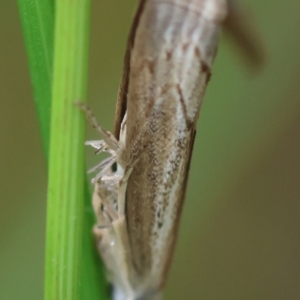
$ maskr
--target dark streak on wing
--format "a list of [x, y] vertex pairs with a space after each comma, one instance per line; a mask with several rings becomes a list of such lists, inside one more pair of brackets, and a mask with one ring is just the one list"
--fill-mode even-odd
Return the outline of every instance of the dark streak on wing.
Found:
[[192, 123], [188, 121], [190, 120], [189, 119], [187, 115], [187, 110], [183, 95], [183, 93], [180, 85], [178, 83], [176, 86], [177, 91], [179, 95], [180, 105], [181, 103], [183, 113], [184, 115], [185, 120], [187, 128], [190, 128], [189, 123]]
[[207, 64], [205, 61], [201, 60], [201, 71], [207, 75], [206, 79], [206, 83], [207, 85], [210, 80], [211, 76], [211, 69]]
[[122, 120], [126, 112], [127, 106], [127, 94], [129, 82], [130, 63], [131, 53], [134, 46], [135, 35], [141, 15], [147, 0], [140, 0], [140, 2], [131, 27], [130, 32], [127, 43], [126, 53], [125, 54], [123, 68], [123, 72], [120, 85], [118, 94], [118, 98], [116, 106], [116, 110], [114, 124], [114, 136], [119, 140], [120, 129]]
[[[191, 131], [191, 138], [189, 148], [188, 161], [186, 167], [183, 186], [182, 190], [181, 199], [178, 201], [179, 205], [177, 210], [176, 219], [174, 222], [173, 233], [172, 235], [173, 237], [171, 244], [169, 248], [169, 255], [165, 264], [162, 277], [164, 281], [163, 280], [160, 284], [160, 288], [164, 286], [168, 271], [170, 267], [172, 260], [178, 235], [178, 231], [180, 223], [180, 218], [182, 214], [182, 208], [185, 201], [185, 197], [186, 193], [190, 167], [192, 156], [195, 138], [196, 136], [196, 129], [194, 128]], [[195, 128], [196, 125], [197, 120], [194, 124]]]

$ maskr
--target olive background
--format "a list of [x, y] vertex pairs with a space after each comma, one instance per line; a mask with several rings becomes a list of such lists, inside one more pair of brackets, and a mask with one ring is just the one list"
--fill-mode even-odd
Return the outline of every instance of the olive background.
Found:
[[[222, 40], [200, 116], [190, 173], [186, 201], [181, 221], [181, 227], [175, 255], [169, 275], [164, 299], [215, 300], [261, 300], [300, 299], [300, 200], [300, 38], [300, 4], [299, 0], [243, 0], [254, 16], [254, 22], [261, 32], [268, 55], [264, 70], [254, 73], [248, 70], [226, 38]], [[0, 77], [1, 97], [0, 120], [0, 223], [0, 299], [5, 300], [31, 299], [38, 300], [43, 299], [44, 252], [47, 172], [34, 105], [17, 5], [15, 1], [2, 1], [0, 12]], [[112, 129], [117, 91], [122, 69], [122, 63], [127, 35], [137, 1], [94, 0], [92, 6], [88, 100], [101, 123], [106, 129]], [[93, 151], [87, 147], [87, 165], [92, 166], [99, 158], [93, 156]], [[87, 127], [87, 139], [97, 138], [98, 134]]]

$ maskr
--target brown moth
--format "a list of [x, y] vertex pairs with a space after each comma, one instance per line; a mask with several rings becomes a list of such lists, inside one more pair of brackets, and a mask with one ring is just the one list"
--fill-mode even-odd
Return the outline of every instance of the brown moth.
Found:
[[217, 50], [222, 24], [229, 30], [254, 62], [260, 61], [260, 52], [251, 36], [249, 29], [240, 15], [233, 1], [225, 0], [141, 0], [134, 19], [128, 42], [124, 65], [124, 71], [119, 93], [116, 111], [114, 134], [107, 132], [98, 124], [87, 106], [78, 104], [86, 112], [93, 126], [99, 130], [103, 137], [102, 141], [91, 141], [87, 143], [97, 149], [96, 153], [107, 152], [111, 155], [90, 171], [101, 170], [93, 180], [95, 185], [93, 204], [97, 220], [94, 230], [99, 251], [107, 268], [108, 280], [114, 285], [114, 300], [147, 300], [160, 299], [174, 250], [181, 212], [185, 196], [188, 174], [196, 131], [196, 125], [207, 84], [211, 76], [211, 69]]

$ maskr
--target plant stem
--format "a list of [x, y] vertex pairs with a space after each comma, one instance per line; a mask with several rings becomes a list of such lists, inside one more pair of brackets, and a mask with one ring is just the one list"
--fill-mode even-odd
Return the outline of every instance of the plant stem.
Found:
[[[51, 105], [51, 92], [53, 73], [53, 54], [54, 14], [54, 0], [18, 0], [18, 5], [28, 59], [29, 70], [34, 94], [35, 103], [41, 129], [44, 152], [48, 163], [56, 168], [53, 157], [63, 155], [69, 158], [69, 162], [74, 153], [67, 153], [67, 145], [60, 145], [61, 141], [56, 138], [51, 138], [52, 148], [61, 147], [51, 155], [51, 162], [48, 161], [49, 153]], [[68, 53], [73, 53], [73, 61], [65, 61], [73, 67], [64, 66], [56, 67], [55, 78], [56, 90], [61, 78], [66, 77], [62, 84], [69, 89], [73, 88], [73, 92], [68, 91], [56, 96], [55, 102], [65, 98], [69, 101], [65, 109], [66, 121], [75, 112], [71, 99], [75, 94], [77, 101], [79, 96], [84, 99], [85, 94], [86, 76], [88, 37], [89, 33], [88, 26], [89, 2], [79, 4], [75, 3], [68, 8], [74, 8], [74, 5], [85, 5], [84, 19], [77, 8], [73, 9], [72, 26], [69, 22], [69, 30], [76, 34], [81, 27], [81, 35], [75, 37], [66, 37], [65, 42], [68, 43], [73, 38], [71, 48], [66, 45], [62, 47], [62, 40], [55, 53], [57, 66], [57, 58], [62, 60], [69, 59]], [[80, 277], [80, 286], [79, 299], [86, 300], [93, 300], [106, 299], [106, 283], [99, 257], [95, 250], [95, 246], [91, 234], [91, 229], [94, 221], [94, 217], [91, 207], [91, 197], [89, 191], [89, 185], [85, 177], [84, 185], [84, 208], [78, 215], [79, 221], [82, 225], [82, 252], [78, 262], [82, 262]], [[63, 220], [68, 212], [61, 210], [62, 205], [69, 205], [71, 201], [67, 202], [61, 198], [56, 201], [49, 198], [48, 228], [46, 237], [47, 243], [47, 261], [46, 265], [45, 298], [51, 300], [53, 289], [61, 289], [60, 285], [64, 285], [67, 279], [54, 280], [59, 268], [64, 268], [63, 262], [55, 267], [51, 266], [51, 260], [61, 257], [62, 250], [58, 239], [55, 240], [55, 232], [60, 234], [63, 222], [69, 222]], [[61, 124], [56, 126], [63, 126], [64, 116], [62, 110], [57, 108], [59, 104], [55, 104], [53, 112], [56, 116], [54, 123], [59, 118]], [[72, 136], [65, 127], [58, 134], [59, 128], [55, 128], [57, 134], [65, 137]], [[56, 26], [57, 34], [61, 34], [66, 26], [60, 20], [60, 26]], [[65, 16], [69, 18], [66, 23], [72, 20], [59, 6], [55, 7], [61, 11], [61, 17]], [[63, 74], [67, 68], [72, 71], [72, 83], [69, 79], [69, 75]], [[52, 179], [49, 188], [54, 185], [53, 180], [62, 181], [62, 175]], [[65, 178], [69, 178], [67, 174], [72, 169], [64, 165]], [[70, 149], [82, 148], [82, 144], [78, 141], [77, 146], [72, 145]], [[82, 58], [81, 63], [74, 59], [74, 55]], [[74, 246], [70, 244], [64, 249], [68, 251]], [[79, 230], [76, 242], [80, 250], [79, 240]], [[79, 168], [72, 171], [84, 174]], [[78, 286], [78, 278], [71, 283]], [[76, 43], [84, 46], [79, 51]], [[77, 86], [73, 81], [77, 81], [82, 87]], [[81, 139], [82, 135], [78, 134], [76, 138]], [[74, 202], [82, 200], [73, 198]], [[68, 276], [67, 272], [60, 276]], [[54, 187], [55, 194], [59, 191]], [[82, 181], [77, 186], [83, 185]], [[80, 211], [78, 206], [76, 212]], [[78, 24], [76, 28], [74, 22]], [[83, 126], [80, 122], [79, 127]], [[67, 187], [61, 186], [62, 189]]]
[[50, 147], [49, 176], [47, 218], [46, 270], [45, 291], [45, 300], [74, 300], [80, 298], [80, 278], [82, 271], [82, 236], [84, 199], [84, 154], [83, 150], [84, 134], [84, 121], [79, 111], [74, 105], [74, 100], [85, 100], [86, 96], [87, 68], [90, 7], [90, 0], [61, 0], [56, 2], [55, 19], [54, 59], [53, 78]]

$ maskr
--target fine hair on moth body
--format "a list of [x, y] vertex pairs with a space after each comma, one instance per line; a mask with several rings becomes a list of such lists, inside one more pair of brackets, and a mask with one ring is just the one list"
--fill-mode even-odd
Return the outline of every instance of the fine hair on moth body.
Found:
[[100, 133], [103, 139], [99, 141], [90, 141], [86, 143], [96, 149], [96, 153], [107, 152], [110, 156], [89, 171], [98, 172], [92, 181], [94, 185], [93, 204], [97, 222], [93, 230], [96, 237], [97, 246], [106, 267], [108, 280], [113, 284], [113, 300], [149, 300], [160, 299], [174, 250], [182, 207], [184, 200], [197, 123], [206, 87], [211, 75], [211, 69], [217, 50], [222, 25], [230, 31], [254, 63], [260, 61], [260, 53], [251, 37], [248, 40], [248, 30], [233, 0], [140, 0], [130, 32], [124, 62], [124, 69], [116, 109], [114, 133], [110, 133], [101, 127], [88, 107], [81, 103], [77, 104], [86, 114], [89, 121]]

